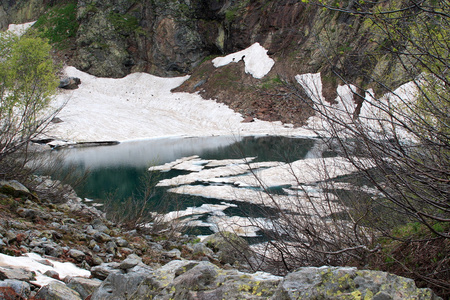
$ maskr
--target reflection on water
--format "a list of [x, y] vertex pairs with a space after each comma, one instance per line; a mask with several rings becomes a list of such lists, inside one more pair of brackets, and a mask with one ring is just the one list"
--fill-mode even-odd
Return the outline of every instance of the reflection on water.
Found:
[[[178, 138], [155, 139], [127, 142], [118, 145], [98, 147], [66, 149], [50, 152], [50, 159], [63, 154], [63, 170], [81, 174], [86, 171], [90, 171], [84, 183], [76, 188], [78, 195], [83, 198], [90, 198], [100, 203], [112, 195], [115, 201], [122, 201], [134, 195], [138, 195], [144, 184], [142, 180], [148, 172], [148, 168], [152, 165], [160, 165], [187, 156], [197, 155], [204, 159], [232, 159], [246, 157], [256, 157], [255, 161], [268, 161], [289, 162], [315, 156], [315, 139], [291, 138], [275, 136], [237, 138], [220, 136], [220, 137]], [[181, 209], [200, 205], [204, 203], [220, 204], [223, 200], [184, 195], [177, 195], [177, 199], [172, 203], [165, 203], [164, 207], [168, 210]], [[239, 210], [246, 206], [245, 211], [258, 211], [254, 208], [248, 209], [253, 205], [241, 203], [240, 207], [230, 208], [224, 212], [228, 215], [239, 215]], [[168, 189], [163, 187], [158, 187], [152, 200], [158, 205]], [[182, 174], [184, 171], [170, 171], [158, 174], [161, 179], [170, 178]], [[164, 197], [164, 201], [169, 202], [170, 197]]]

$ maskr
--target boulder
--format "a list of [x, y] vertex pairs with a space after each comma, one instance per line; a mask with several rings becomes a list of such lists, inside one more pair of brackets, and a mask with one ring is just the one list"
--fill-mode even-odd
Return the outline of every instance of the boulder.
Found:
[[233, 233], [229, 232], [221, 232], [208, 236], [203, 242], [210, 248], [215, 252], [217, 257], [221, 263], [226, 264], [234, 265], [236, 262], [244, 265], [247, 261], [247, 259], [251, 257], [251, 253], [250, 248], [248, 242], [244, 239]]
[[26, 282], [17, 280], [5, 279], [7, 280], [0, 281], [0, 298], [3, 299], [3, 298], [7, 299], [5, 295], [2, 294], [2, 291], [5, 292], [9, 289], [14, 291], [17, 295], [25, 299], [29, 297], [31, 290], [30, 286], [31, 285]]
[[136, 255], [134, 254], [130, 254], [126, 259], [122, 261], [118, 267], [120, 269], [126, 270], [134, 267], [140, 263], [142, 263], [142, 259]]
[[27, 270], [15, 267], [2, 266], [0, 269], [0, 280], [9, 279], [11, 279], [23, 281], [31, 281], [35, 276], [36, 275], [32, 272], [28, 271]]
[[56, 300], [83, 300], [78, 292], [75, 291], [68, 287], [64, 283], [57, 281], [53, 281], [46, 285], [40, 288], [35, 297], [35, 299]]
[[81, 82], [80, 78], [74, 77], [68, 77], [60, 80], [60, 83], [58, 87], [64, 89], [77, 89]]
[[67, 280], [67, 287], [68, 287], [74, 290], [79, 293], [83, 300], [84, 299], [85, 299], [90, 295], [100, 286], [102, 282], [100, 280], [94, 279], [89, 279], [81, 277], [72, 277]]
[[16, 197], [27, 196], [31, 195], [29, 190], [22, 184], [16, 180], [0, 180], [0, 193], [2, 193], [10, 195]]
[[85, 253], [79, 250], [74, 249], [70, 249], [72, 250], [69, 250], [68, 255], [73, 258], [77, 261], [79, 262], [83, 261], [86, 255], [85, 254]]
[[142, 273], [119, 274], [111, 273], [102, 283], [96, 291], [91, 295], [91, 300], [125, 300], [130, 299], [128, 296], [138, 291], [138, 288], [149, 275]]
[[102, 280], [107, 278], [110, 274], [115, 273], [122, 273], [123, 271], [119, 269], [118, 268], [120, 264], [116, 262], [111, 262], [109, 263], [103, 263], [97, 266], [91, 268], [91, 273], [94, 278], [97, 278]]
[[287, 300], [290, 299], [376, 299], [380, 300], [385, 299], [397, 300], [404, 299], [440, 299], [431, 290], [417, 288], [413, 280], [379, 271], [360, 271], [355, 268], [335, 267], [323, 266], [325, 267], [305, 267], [289, 274], [285, 277], [278, 287], [274, 295], [273, 299]]

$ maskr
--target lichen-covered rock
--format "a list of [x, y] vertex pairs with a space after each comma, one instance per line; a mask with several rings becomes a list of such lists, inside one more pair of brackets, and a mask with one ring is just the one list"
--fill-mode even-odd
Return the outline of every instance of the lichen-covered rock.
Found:
[[287, 275], [280, 284], [273, 298], [282, 300], [295, 299], [388, 299], [394, 300], [409, 299], [441, 299], [428, 289], [421, 289], [417, 288], [413, 280], [379, 271], [359, 271], [355, 268], [335, 267], [329, 267], [325, 266], [320, 268], [312, 267], [306, 267], [298, 270]]

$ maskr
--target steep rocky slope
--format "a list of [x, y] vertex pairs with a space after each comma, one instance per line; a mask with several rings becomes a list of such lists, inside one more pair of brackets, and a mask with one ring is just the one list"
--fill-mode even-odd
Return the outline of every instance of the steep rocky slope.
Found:
[[[295, 0], [254, 0], [240, 1], [226, 0], [204, 1], [117, 0], [111, 1], [98, 0], [28, 1], [2, 1], [0, 6], [1, 23], [0, 28], [4, 28], [8, 22], [22, 22], [40, 18], [36, 27], [54, 42], [61, 61], [94, 75], [105, 77], [123, 77], [131, 72], [142, 71], [161, 76], [174, 76], [193, 74], [193, 78], [179, 89], [187, 92], [200, 91], [207, 98], [217, 99], [247, 116], [268, 120], [278, 120], [299, 125], [311, 114], [306, 103], [302, 103], [283, 82], [291, 83], [296, 74], [321, 72], [324, 95], [331, 102], [336, 96], [336, 88], [343, 78], [359, 84], [364, 88], [374, 88], [378, 93], [383, 91], [376, 83], [378, 78], [391, 75], [391, 86], [397, 86], [407, 80], [406, 74], [399, 74], [396, 62], [389, 53], [389, 46], [381, 49], [382, 40], [375, 35], [375, 30], [360, 17], [324, 9]], [[276, 62], [271, 74], [262, 79], [249, 78], [238, 65], [230, 66], [219, 71], [211, 67], [208, 59], [247, 48], [255, 42], [259, 42]], [[58, 26], [71, 22], [71, 26]], [[70, 5], [74, 9], [64, 9]]]

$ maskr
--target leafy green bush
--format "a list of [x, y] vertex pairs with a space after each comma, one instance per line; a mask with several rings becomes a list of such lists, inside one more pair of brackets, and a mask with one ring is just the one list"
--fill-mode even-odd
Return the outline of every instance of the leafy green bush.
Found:
[[48, 39], [50, 43], [55, 45], [58, 49], [63, 49], [69, 47], [68, 39], [75, 37], [78, 30], [79, 25], [76, 19], [77, 9], [77, 3], [70, 3], [63, 5], [59, 5], [52, 8], [38, 19], [34, 26], [38, 31], [40, 36]]

